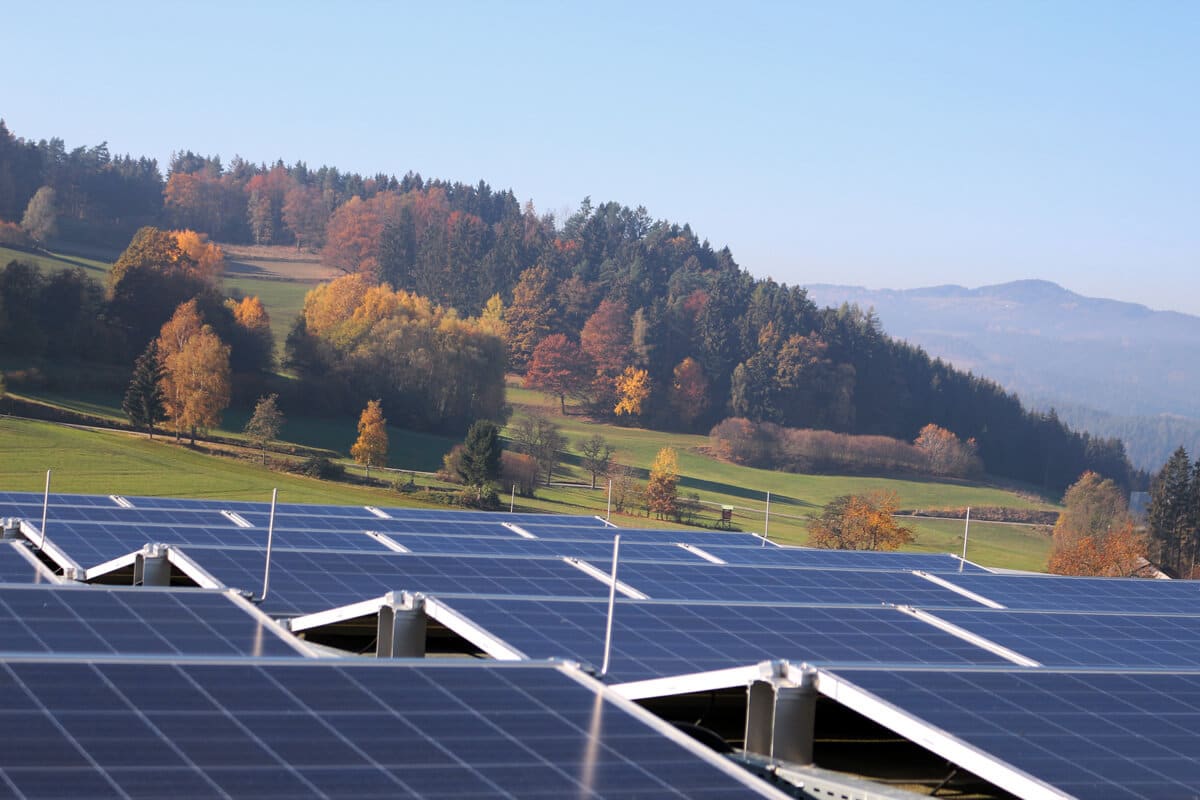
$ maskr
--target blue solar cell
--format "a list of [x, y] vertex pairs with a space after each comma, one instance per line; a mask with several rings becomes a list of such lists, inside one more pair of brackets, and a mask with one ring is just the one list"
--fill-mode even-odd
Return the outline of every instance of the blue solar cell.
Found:
[[0, 583], [27, 584], [48, 583], [52, 582], [47, 568], [32, 563], [18, 548], [25, 548], [25, 544], [19, 541], [12, 542], [0, 542]]
[[[193, 527], [175, 525], [65, 522], [47, 523], [48, 540], [59, 547], [78, 563], [85, 566], [94, 566], [139, 550], [146, 544], [159, 543], [184, 546], [193, 545], [265, 548], [268, 536], [267, 528], [246, 529], [235, 527]], [[387, 546], [361, 532], [340, 533], [331, 531], [319, 532], [276, 530], [272, 546], [282, 548], [310, 548], [388, 552]]]
[[0, 653], [33, 653], [87, 655], [163, 655], [228, 656], [239, 655], [300, 656], [290, 635], [246, 610], [224, 592], [203, 590], [162, 590], [146, 588], [109, 588], [29, 585], [0, 587]]
[[1072, 612], [1023, 612], [991, 609], [969, 610], [937, 610], [937, 617], [1009, 648], [1050, 667], [1072, 667], [1076, 666], [1179, 669], [1200, 668], [1200, 616]]
[[905, 571], [920, 570], [930, 572], [958, 572], [961, 563], [965, 573], [990, 573], [986, 569], [948, 554], [838, 550], [763, 546], [754, 547], [713, 545], [704, 548], [707, 552], [731, 564], [831, 568], [876, 569]]
[[[680, 600], [720, 600], [765, 603], [858, 604], [886, 603], [923, 606], [979, 607], [979, 603], [910, 573], [899, 572], [742, 566], [707, 564], [660, 564], [632, 562], [619, 564], [618, 578], [653, 599]], [[598, 568], [607, 570], [612, 565], [592, 562]]]
[[[874, 607], [827, 608], [806, 606], [651, 602], [620, 599], [615, 607], [609, 679], [622, 682], [748, 665], [773, 658], [813, 663], [975, 664], [1002, 664], [1002, 658], [895, 609]], [[565, 657], [598, 665], [602, 662], [607, 613], [607, 602], [510, 598], [457, 598], [438, 600], [531, 658]]]
[[[261, 607], [273, 614], [307, 614], [378, 597], [390, 591], [546, 596], [607, 597], [608, 586], [559, 559], [468, 556], [446, 556], [281, 550], [272, 555], [269, 593]], [[259, 593], [263, 581], [264, 551], [221, 548], [187, 547], [186, 554], [226, 586]]]
[[1200, 582], [1138, 579], [1090, 578], [1049, 576], [975, 575], [941, 575], [948, 582], [985, 597], [1010, 609], [1023, 610], [1110, 611], [1144, 612], [1160, 614], [1193, 613], [1200, 605]]
[[0, 785], [13, 786], [28, 796], [174, 796], [390, 798], [504, 797], [675, 798], [782, 796], [754, 778], [676, 735], [669, 736], [642, 711], [610, 702], [600, 690], [548, 665], [386, 665], [298, 662], [293, 669], [282, 663], [205, 664], [32, 662], [0, 664], [0, 701], [8, 723], [19, 722], [22, 734], [0, 762]]
[[[941, 737], [922, 736], [922, 745], [949, 758], [962, 757], [961, 741], [979, 749], [994, 763], [1019, 770], [1065, 794], [1077, 797], [1170, 798], [1195, 796], [1200, 789], [1200, 705], [1200, 674], [1072, 672], [1033, 670], [1017, 672], [938, 672], [914, 670], [869, 671], [837, 668], [833, 675], [867, 692], [924, 725], [942, 730], [959, 741], [948, 745]], [[1011, 771], [972, 767], [972, 771], [1013, 792], [1028, 796], [1029, 786]], [[822, 679], [817, 685], [825, 692], [830, 684]], [[886, 724], [895, 718], [890, 714], [881, 720]]]

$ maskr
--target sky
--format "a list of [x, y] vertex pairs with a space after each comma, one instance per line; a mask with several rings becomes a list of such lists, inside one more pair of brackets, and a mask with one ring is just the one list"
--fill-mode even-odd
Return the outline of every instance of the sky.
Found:
[[536, 3], [514, 2], [21, 3], [5, 8], [0, 36], [9, 74], [0, 87], [0, 116], [16, 135], [31, 139], [62, 137], [69, 148], [107, 141], [112, 152], [157, 157], [164, 169], [173, 150], [337, 166], [341, 170], [488, 182], [563, 218], [585, 198], [646, 207], [652, 217], [687, 224], [715, 247], [728, 246], [743, 269], [790, 284], [841, 283], [877, 288], [907, 288], [954, 283], [973, 287], [1029, 277], [1054, 281], [1076, 292], [1200, 315], [1200, 2], [1009, 1]]

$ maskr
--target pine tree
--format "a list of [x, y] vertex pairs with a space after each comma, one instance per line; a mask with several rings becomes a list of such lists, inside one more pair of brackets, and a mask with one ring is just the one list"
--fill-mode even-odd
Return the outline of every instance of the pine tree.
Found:
[[386, 464], [388, 445], [386, 426], [387, 422], [383, 415], [380, 400], [370, 400], [361, 414], [357, 428], [359, 436], [351, 449], [351, 454], [355, 461], [365, 466], [368, 480], [370, 477], [370, 468], [374, 465]]
[[162, 421], [166, 416], [163, 393], [160, 383], [163, 377], [163, 369], [159, 356], [157, 342], [152, 340], [144, 352], [136, 359], [132, 376], [122, 403], [122, 408], [135, 428], [145, 429], [152, 439], [155, 424]]
[[1195, 512], [1192, 501], [1192, 467], [1186, 450], [1181, 446], [1171, 456], [1152, 482], [1148, 519], [1150, 529], [1152, 554], [1158, 565], [1183, 576], [1194, 564], [1195, 553], [1194, 538], [1194, 520]]
[[495, 423], [485, 420], [479, 420], [472, 424], [466, 436], [458, 472], [467, 484], [477, 489], [477, 499], [482, 498], [483, 489], [486, 485], [499, 477], [502, 448], [498, 427]]

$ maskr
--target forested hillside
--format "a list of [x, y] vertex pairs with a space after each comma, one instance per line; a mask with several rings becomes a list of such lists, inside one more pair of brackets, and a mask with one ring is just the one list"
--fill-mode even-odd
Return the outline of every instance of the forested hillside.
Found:
[[[460, 428], [474, 415], [496, 414], [499, 398], [461, 382], [447, 390], [434, 378], [441, 370], [484, 373], [503, 356], [488, 343], [498, 338], [507, 348], [508, 368], [527, 374], [528, 381], [586, 406], [591, 413], [662, 428], [704, 431], [731, 415], [786, 426], [889, 436], [911, 441], [930, 422], [974, 441], [987, 472], [1060, 491], [1089, 468], [1128, 484], [1130, 469], [1120, 443], [1073, 432], [1052, 414], [1030, 413], [995, 383], [928, 357], [922, 350], [886, 336], [875, 316], [852, 307], [818, 308], [802, 289], [752, 277], [726, 248], [716, 249], [685, 225], [652, 218], [644, 208], [586, 201], [565, 220], [539, 214], [510, 191], [404, 176], [346, 174], [332, 167], [231, 162], [186, 152], [173, 156], [164, 179], [153, 160], [111, 156], [104, 145], [67, 151], [60, 140], [30, 142], [0, 126], [0, 232], [10, 243], [31, 246], [38, 237], [19, 225], [42, 186], [52, 190], [59, 237], [76, 241], [125, 243], [143, 223], [206, 234], [220, 241], [291, 245], [319, 250], [326, 262], [348, 275], [311, 297], [287, 341], [288, 362], [304, 383], [306, 401], [342, 411], [391, 390], [414, 424]], [[111, 291], [105, 300], [88, 294], [103, 319], [118, 299]]]

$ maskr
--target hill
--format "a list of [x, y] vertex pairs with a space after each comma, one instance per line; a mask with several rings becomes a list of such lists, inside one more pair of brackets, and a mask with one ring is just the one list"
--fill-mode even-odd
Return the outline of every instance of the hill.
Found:
[[846, 303], [874, 309], [884, 330], [964, 370], [992, 378], [1036, 408], [1056, 410], [1067, 423], [1100, 436], [1121, 436], [1136, 467], [1156, 469], [1181, 442], [1193, 450], [1200, 445], [1200, 375], [1187, 367], [1200, 345], [1200, 317], [1174, 312], [1155, 311], [1138, 304], [1082, 296], [1048, 281], [1028, 280], [971, 289], [955, 285], [896, 290], [817, 284], [808, 287], [809, 295], [816, 303], [835, 306]]

